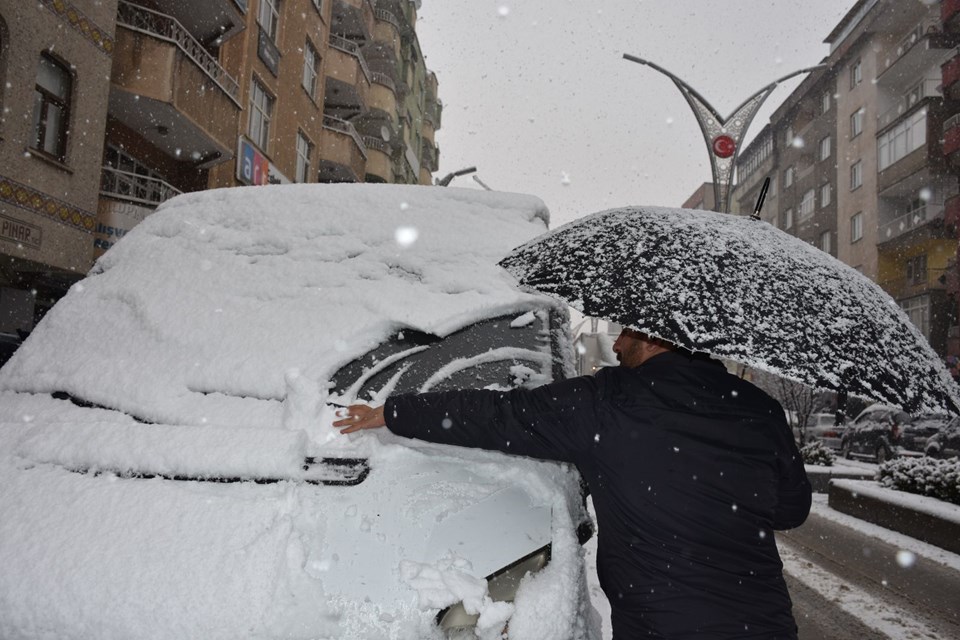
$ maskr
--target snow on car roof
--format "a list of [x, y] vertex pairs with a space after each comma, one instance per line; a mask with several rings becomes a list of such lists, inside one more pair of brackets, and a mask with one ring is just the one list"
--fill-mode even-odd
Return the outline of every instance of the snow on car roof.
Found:
[[[293, 370], [312, 380], [327, 380], [336, 370], [401, 329], [409, 328], [444, 336], [480, 319], [544, 306], [544, 298], [516, 290], [514, 280], [496, 263], [512, 248], [547, 230], [548, 212], [537, 197], [466, 189], [392, 185], [334, 185], [244, 187], [186, 194], [168, 201], [100, 258], [91, 275], [76, 285], [49, 313], [0, 375], [0, 389], [42, 392], [65, 391], [83, 400], [123, 410], [153, 421], [195, 421], [211, 409], [211, 398], [221, 398], [216, 410], [231, 405], [238, 420], [251, 413], [251, 400], [281, 400], [287, 396], [286, 376]], [[263, 419], [253, 407], [253, 420]]]

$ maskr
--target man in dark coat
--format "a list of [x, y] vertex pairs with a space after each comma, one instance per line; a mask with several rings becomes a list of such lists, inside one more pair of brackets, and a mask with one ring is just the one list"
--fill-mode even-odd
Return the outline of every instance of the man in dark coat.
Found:
[[613, 638], [696, 638], [701, 639], [796, 638], [797, 632], [773, 531], [797, 527], [808, 517], [812, 491], [781, 405], [753, 385], [731, 374], [717, 361], [677, 349], [669, 344], [626, 328], [613, 347], [622, 366], [601, 370], [597, 375], [564, 380], [533, 389], [504, 392], [469, 390], [395, 396], [381, 407], [353, 406], [334, 424], [346, 433], [384, 426], [400, 436], [574, 463], [590, 487], [598, 523], [598, 575], [611, 605]]

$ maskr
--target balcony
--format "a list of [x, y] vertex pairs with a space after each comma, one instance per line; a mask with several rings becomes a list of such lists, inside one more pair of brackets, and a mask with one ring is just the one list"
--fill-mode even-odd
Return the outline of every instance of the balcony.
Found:
[[370, 0], [334, 0], [332, 19], [331, 32], [356, 42], [364, 43], [371, 42], [374, 29], [374, 9]]
[[949, 231], [950, 237], [957, 238], [960, 231], [960, 195], [953, 195], [946, 200], [944, 207], [944, 225]]
[[340, 36], [330, 35], [329, 46], [325, 67], [327, 76], [324, 101], [326, 111], [339, 110], [363, 111], [366, 107], [367, 97], [371, 82], [372, 74], [358, 45]]
[[941, 80], [937, 78], [926, 78], [904, 95], [897, 99], [893, 105], [877, 116], [877, 131], [879, 132], [897, 121], [916, 107], [920, 101], [928, 98], [937, 99], [942, 98], [940, 91]]
[[182, 192], [178, 189], [160, 179], [119, 170], [105, 165], [101, 170], [101, 178], [100, 195], [143, 205], [154, 207]]
[[437, 171], [439, 160], [439, 150], [428, 141], [424, 140], [421, 152], [421, 168], [432, 173], [433, 172]]
[[878, 53], [877, 60], [878, 67], [877, 76], [877, 85], [889, 85], [894, 87], [913, 82], [916, 77], [923, 77], [931, 67], [938, 67], [949, 54], [943, 50], [955, 47], [958, 43], [958, 35], [941, 32], [938, 25], [933, 22], [924, 22], [915, 26], [913, 30], [887, 51]]
[[401, 60], [401, 47], [402, 43], [400, 22], [394, 14], [388, 10], [377, 8], [374, 13], [375, 19], [373, 34], [373, 42], [392, 52], [394, 60]]
[[924, 227], [935, 221], [943, 221], [945, 208], [943, 203], [925, 203], [923, 206], [897, 218], [890, 222], [880, 225], [878, 231], [878, 244], [882, 244], [895, 239], [907, 233]]
[[395, 121], [397, 116], [398, 106], [397, 90], [396, 85], [392, 78], [385, 74], [377, 72], [372, 72], [372, 82], [370, 90], [368, 94], [367, 106], [371, 109], [376, 109], [390, 115], [391, 120]]
[[942, 149], [943, 155], [953, 161], [954, 155], [960, 148], [960, 114], [955, 114], [946, 120], [943, 125], [943, 142]]
[[366, 173], [367, 149], [352, 123], [330, 115], [324, 115], [319, 148], [320, 157], [319, 182], [362, 182]]
[[175, 18], [121, 0], [118, 8], [116, 41], [111, 78], [109, 114], [143, 137], [150, 143], [171, 157], [206, 167], [231, 159], [236, 132], [234, 127], [240, 108], [238, 84]]
[[942, 292], [946, 290], [949, 275], [946, 269], [929, 268], [913, 277], [903, 277], [887, 279], [878, 283], [890, 296], [899, 301], [932, 292]]
[[189, 3], [181, 0], [155, 0], [151, 5], [156, 9], [174, 18], [197, 40], [207, 46], [218, 46], [245, 29], [245, 19], [234, 0], [207, 0]]
[[391, 182], [393, 175], [393, 167], [390, 144], [379, 138], [368, 136], [364, 136], [362, 139], [367, 150], [366, 177], [366, 182]]
[[960, 49], [957, 49], [953, 58], [946, 62], [941, 67], [941, 71], [942, 91], [945, 96], [951, 99], [956, 99], [960, 98], [960, 71]]
[[960, 16], [960, 0], [941, 0], [941, 20], [945, 27], [956, 27], [957, 18]]

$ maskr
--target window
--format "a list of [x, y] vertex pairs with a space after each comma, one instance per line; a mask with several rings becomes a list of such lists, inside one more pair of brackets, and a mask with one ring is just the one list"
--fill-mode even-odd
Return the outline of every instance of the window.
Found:
[[65, 161], [71, 95], [72, 91], [72, 77], [66, 66], [44, 53], [40, 58], [35, 87], [35, 92], [32, 147], [62, 162]]
[[860, 159], [850, 167], [850, 189], [854, 190], [862, 186], [862, 161]]
[[281, 0], [260, 0], [259, 11], [257, 21], [271, 41], [276, 43], [278, 31], [280, 12], [280, 4]]
[[790, 165], [784, 172], [784, 178], [783, 182], [785, 188], [792, 186], [793, 182], [794, 174], [794, 167]]
[[802, 219], [806, 218], [813, 214], [815, 207], [815, 189], [810, 189], [803, 194], [799, 208], [799, 218]]
[[793, 143], [795, 138], [793, 128], [792, 126], [787, 126], [784, 136], [784, 141], [786, 146], [791, 146]]
[[850, 66], [850, 88], [853, 89], [862, 82], [862, 64], [860, 59], [858, 59]]
[[928, 340], [930, 336], [930, 302], [929, 295], [924, 295], [906, 300], [900, 302], [900, 306], [911, 321]]
[[831, 184], [827, 183], [822, 185], [820, 189], [820, 204], [821, 208], [828, 206], [832, 200], [832, 189]]
[[788, 208], [784, 214], [784, 229], [790, 229], [793, 225], [793, 208]]
[[882, 171], [897, 162], [926, 144], [927, 122], [927, 113], [924, 109], [915, 113], [880, 136], [878, 140], [878, 169]]
[[850, 221], [851, 237], [851, 244], [861, 240], [863, 237], [863, 215], [861, 211], [852, 216]]
[[906, 260], [905, 266], [907, 283], [911, 285], [924, 284], [927, 280], [927, 258], [926, 254], [921, 254]]
[[851, 138], [855, 138], [861, 134], [863, 130], [864, 114], [864, 108], [862, 107], [852, 114], [850, 118], [850, 126]]
[[302, 132], [298, 132], [296, 145], [297, 157], [296, 174], [295, 181], [299, 183], [309, 182], [310, 176], [311, 158], [313, 146], [308, 139], [304, 136]]
[[832, 151], [831, 136], [827, 136], [820, 140], [819, 145], [819, 160], [823, 161], [831, 156]]
[[820, 109], [822, 114], [828, 112], [830, 108], [831, 102], [831, 95], [829, 92], [825, 92], [821, 98], [821, 105]]
[[262, 151], [266, 152], [268, 148], [270, 123], [274, 102], [274, 98], [269, 94], [255, 77], [251, 83], [250, 106], [250, 115], [248, 129], [248, 134], [251, 139]]
[[302, 85], [312, 99], [316, 97], [316, 90], [318, 71], [320, 64], [320, 58], [315, 47], [307, 40], [304, 49], [304, 65], [303, 70]]
[[831, 233], [830, 231], [826, 231], [821, 234], [819, 243], [821, 250], [827, 253], [830, 253], [832, 249]]

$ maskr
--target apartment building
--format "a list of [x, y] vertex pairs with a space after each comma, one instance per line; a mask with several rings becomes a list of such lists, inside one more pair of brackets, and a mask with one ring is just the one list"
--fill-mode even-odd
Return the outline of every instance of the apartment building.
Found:
[[835, 75], [832, 69], [811, 72], [801, 84], [778, 108], [771, 117], [770, 138], [778, 141], [778, 164], [777, 179], [779, 197], [771, 205], [770, 215], [776, 212], [774, 223], [779, 227], [832, 255], [837, 256], [837, 157], [835, 153], [837, 134], [837, 122], [835, 100]]
[[960, 329], [957, 318], [960, 282], [957, 272], [957, 229], [960, 218], [958, 179], [960, 169], [960, 79], [960, 0], [947, 0], [941, 3], [859, 0], [825, 39], [831, 49], [824, 69], [811, 73], [771, 116], [769, 124], [739, 155], [734, 199], [742, 212], [752, 205], [764, 177], [770, 177], [776, 206], [764, 208], [763, 218], [835, 256], [880, 284], [899, 304], [940, 355], [960, 355]]
[[32, 330], [35, 306], [46, 307], [92, 266], [93, 240], [98, 221], [98, 198], [101, 162], [109, 99], [109, 79], [115, 48], [116, 0], [84, 3], [81, 8], [63, 0], [18, 1], [0, 0], [0, 333]]
[[89, 270], [93, 261], [165, 200], [179, 193], [210, 188], [294, 182], [378, 182], [430, 184], [439, 159], [435, 139], [442, 109], [435, 75], [426, 68], [415, 29], [420, 0], [212, 0], [188, 3], [177, 0], [0, 0], [0, 332], [30, 331], [36, 318]]
[[768, 122], [759, 133], [741, 152], [736, 163], [736, 182], [731, 195], [731, 211], [738, 214], [754, 213], [764, 182], [769, 179], [767, 190], [760, 213], [761, 219], [776, 226], [780, 226], [779, 195], [779, 166], [778, 159], [779, 145]]
[[957, 248], [956, 234], [947, 232], [944, 225], [945, 202], [957, 193], [957, 171], [946, 163], [941, 144], [943, 125], [950, 107], [942, 90], [942, 66], [955, 55], [958, 37], [944, 30], [940, 4], [886, 0], [864, 0], [856, 4], [828, 37], [831, 64], [837, 71], [838, 257], [875, 280], [896, 300], [935, 349], [947, 356], [947, 336], [956, 322], [956, 301], [951, 301], [944, 282]]

